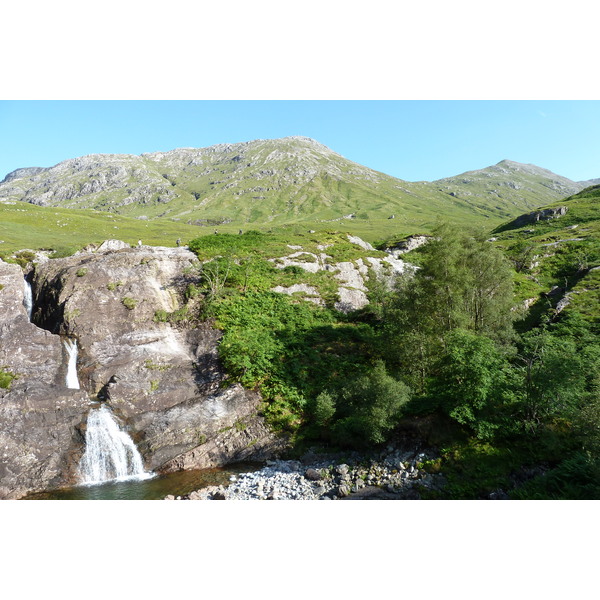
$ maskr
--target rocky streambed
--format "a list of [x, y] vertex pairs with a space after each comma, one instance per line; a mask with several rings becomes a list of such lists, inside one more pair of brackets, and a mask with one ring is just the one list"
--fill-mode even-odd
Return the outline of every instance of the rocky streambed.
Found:
[[441, 491], [446, 483], [443, 474], [428, 472], [436, 454], [431, 450], [418, 451], [389, 448], [379, 456], [365, 457], [357, 454], [319, 458], [309, 455], [300, 460], [271, 460], [260, 470], [231, 476], [228, 485], [212, 486], [197, 490], [183, 496], [167, 495], [166, 500], [326, 500], [349, 499], [422, 499], [425, 491]]

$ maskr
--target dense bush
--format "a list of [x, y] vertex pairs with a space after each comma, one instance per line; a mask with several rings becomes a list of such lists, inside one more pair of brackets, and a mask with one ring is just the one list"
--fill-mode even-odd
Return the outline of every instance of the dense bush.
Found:
[[[342, 388], [337, 397], [335, 416], [337, 417], [332, 426], [332, 439], [339, 444], [354, 447], [366, 447], [386, 441], [388, 435], [398, 424], [402, 416], [402, 408], [410, 398], [410, 391], [407, 385], [387, 374], [383, 361], [377, 361], [369, 373], [354, 380]], [[322, 400], [319, 407], [322, 416], [323, 404]]]

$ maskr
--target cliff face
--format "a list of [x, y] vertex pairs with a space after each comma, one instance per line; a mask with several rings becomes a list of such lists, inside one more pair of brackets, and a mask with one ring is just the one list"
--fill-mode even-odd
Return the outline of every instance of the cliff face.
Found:
[[[0, 389], [0, 444], [5, 447], [0, 464], [0, 497], [18, 497], [27, 491], [75, 483], [90, 399], [96, 396], [107, 402], [128, 429], [143, 456], [146, 468], [157, 471], [219, 466], [236, 460], [268, 458], [285, 444], [273, 436], [256, 415], [260, 397], [236, 385], [227, 387], [216, 349], [220, 334], [206, 323], [186, 323], [176, 327], [156, 319], [157, 311], [171, 312], [180, 308], [193, 276], [185, 271], [196, 260], [194, 254], [182, 248], [121, 247], [78, 254], [37, 264], [33, 279], [34, 307], [32, 320], [41, 327], [29, 322], [23, 303], [23, 274], [17, 265], [0, 264], [0, 362], [0, 367], [17, 375], [8, 390]], [[60, 336], [76, 338], [79, 350], [78, 373], [82, 390], [68, 390], [64, 384], [67, 358]]]
[[23, 303], [24, 293], [23, 273], [20, 267], [0, 261], [0, 362], [0, 369], [16, 376], [10, 384], [10, 389], [0, 389], [0, 498], [16, 498], [29, 490], [63, 485], [74, 479], [78, 448], [82, 446], [83, 440], [78, 428], [81, 423], [85, 422], [89, 401], [85, 392], [67, 389], [64, 383], [66, 362], [60, 338], [30, 323]]

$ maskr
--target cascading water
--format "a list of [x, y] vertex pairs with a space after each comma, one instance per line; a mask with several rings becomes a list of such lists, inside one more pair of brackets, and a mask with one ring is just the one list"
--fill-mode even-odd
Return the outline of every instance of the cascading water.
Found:
[[118, 424], [107, 407], [103, 405], [97, 409], [91, 409], [88, 418], [85, 440], [86, 444], [86, 449], [79, 466], [81, 477], [81, 482], [85, 484], [96, 484], [115, 480], [120, 481], [134, 479], [139, 480], [151, 478], [154, 474], [144, 470], [142, 458], [133, 441], [127, 433], [119, 428]]
[[66, 380], [66, 386], [71, 389], [80, 389], [80, 385], [78, 379], [76, 367], [78, 352], [76, 340], [68, 340], [64, 340], [64, 345], [67, 351], [68, 357], [68, 362]]
[[29, 321], [31, 321], [33, 306], [33, 301], [32, 288], [30, 283], [24, 278], [24, 297], [23, 304], [27, 311]]

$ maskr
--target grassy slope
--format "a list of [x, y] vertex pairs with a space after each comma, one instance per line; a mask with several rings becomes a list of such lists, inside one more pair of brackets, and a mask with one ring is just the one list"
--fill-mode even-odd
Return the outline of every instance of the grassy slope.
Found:
[[[230, 231], [286, 227], [296, 231], [338, 229], [347, 230], [372, 242], [430, 231], [438, 219], [491, 228], [534, 207], [560, 199], [573, 191], [561, 193], [571, 182], [544, 170], [506, 161], [492, 167], [433, 182], [408, 182], [368, 169], [350, 161], [312, 140], [285, 138], [280, 140], [265, 140], [200, 149], [183, 149], [139, 156], [101, 155], [66, 161], [42, 173], [3, 184], [4, 197], [9, 200], [43, 197], [43, 201], [65, 208], [94, 209], [131, 217], [166, 218], [185, 224], [207, 225], [214, 228], [214, 222], [230, 221], [227, 226], [218, 225], [219, 230]], [[105, 190], [79, 196], [80, 190], [98, 181], [109, 182]], [[52, 195], [56, 185], [71, 190], [64, 200], [58, 200]], [[124, 179], [114, 176], [115, 171], [125, 173]], [[344, 219], [349, 214], [355, 215], [354, 219]]]
[[200, 228], [181, 224], [166, 220], [145, 221], [94, 211], [41, 207], [25, 203], [0, 203], [0, 252], [12, 251], [25, 248], [34, 249], [55, 249], [69, 247], [80, 248], [90, 243], [99, 243], [107, 239], [119, 239], [134, 245], [140, 238], [145, 244], [156, 245], [175, 246], [177, 238], [181, 238], [184, 242], [197, 236]]
[[500, 227], [496, 235], [500, 243], [513, 258], [530, 248], [533, 266], [516, 275], [518, 300], [535, 299], [538, 313], [555, 307], [560, 295], [550, 299], [543, 296], [555, 285], [571, 293], [571, 303], [565, 310], [575, 309], [591, 320], [600, 321], [600, 270], [592, 270], [600, 265], [600, 186], [593, 186], [560, 202], [556, 202], [543, 208], [567, 206], [569, 211], [562, 217], [517, 228]]

